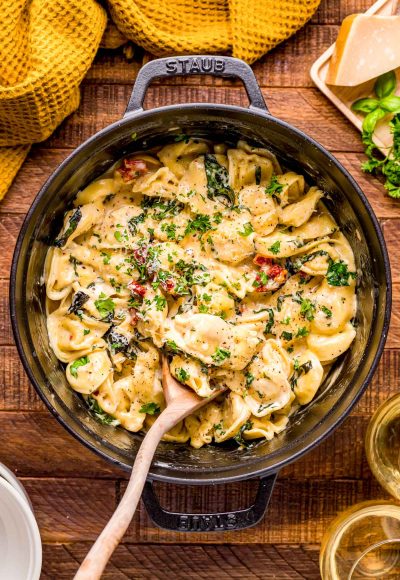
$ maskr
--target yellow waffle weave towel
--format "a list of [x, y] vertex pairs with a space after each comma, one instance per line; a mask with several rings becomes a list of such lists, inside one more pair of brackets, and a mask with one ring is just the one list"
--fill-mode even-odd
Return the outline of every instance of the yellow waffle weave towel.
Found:
[[[93, 0], [0, 0], [0, 199], [4, 196], [28, 152], [31, 144], [45, 140], [67, 115], [76, 110], [79, 104], [79, 86], [91, 64], [102, 39], [107, 23], [106, 11], [100, 3]], [[118, 45], [115, 39], [123, 35], [156, 55], [203, 52], [210, 53], [228, 52], [251, 63], [298, 30], [314, 13], [321, 0], [108, 0], [107, 8], [119, 32], [108, 27], [103, 42], [109, 46]]]

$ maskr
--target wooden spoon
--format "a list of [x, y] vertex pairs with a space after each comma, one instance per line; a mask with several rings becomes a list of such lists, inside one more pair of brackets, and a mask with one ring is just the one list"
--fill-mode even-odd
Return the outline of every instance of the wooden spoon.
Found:
[[162, 381], [164, 394], [167, 406], [154, 423], [144, 438], [136, 457], [127, 488], [116, 510], [85, 558], [75, 576], [73, 580], [98, 580], [101, 576], [106, 564], [125, 533], [132, 519], [139, 501], [155, 451], [163, 435], [171, 429], [180, 421], [212, 400], [226, 389], [218, 389], [211, 397], [202, 398], [173, 378], [170, 373], [167, 358], [163, 355], [162, 366]]

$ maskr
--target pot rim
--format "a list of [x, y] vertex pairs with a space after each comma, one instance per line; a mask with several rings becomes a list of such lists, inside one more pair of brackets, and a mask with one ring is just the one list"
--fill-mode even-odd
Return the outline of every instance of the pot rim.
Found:
[[[26, 373], [35, 389], [47, 407], [65, 429], [86, 447], [111, 463], [127, 471], [131, 471], [131, 466], [110, 455], [95, 444], [95, 439], [99, 439], [97, 435], [91, 434], [93, 440], [89, 441], [64, 419], [43, 392], [35, 378], [24, 351], [17, 321], [16, 276], [22, 245], [26, 232], [37, 206], [45, 195], [50, 184], [71, 165], [77, 156], [93, 143], [108, 136], [132, 121], [170, 112], [185, 111], [236, 113], [265, 118], [304, 140], [323, 153], [327, 160], [335, 166], [355, 190], [366, 209], [373, 226], [383, 258], [386, 287], [385, 306], [381, 335], [371, 364], [357, 392], [335, 419], [329, 424], [325, 430], [314, 438], [310, 437], [320, 426], [331, 418], [342, 401], [343, 397], [325, 414], [322, 420], [309, 431], [286, 447], [286, 449], [296, 448], [289, 458], [283, 458], [272, 466], [256, 468], [257, 463], [261, 463], [266, 456], [257, 458], [244, 464], [241, 473], [234, 473], [239, 467], [227, 467], [217, 468], [211, 472], [205, 469], [194, 477], [187, 477], [188, 471], [174, 470], [174, 476], [159, 472], [166, 469], [162, 466], [152, 466], [147, 479], [178, 484], [198, 484], [225, 483], [244, 480], [276, 473], [283, 467], [297, 460], [328, 437], [336, 428], [340, 426], [365, 391], [375, 371], [381, 357], [387, 337], [391, 313], [392, 293], [392, 284], [389, 257], [381, 228], [369, 201], [355, 180], [336, 158], [324, 147], [311, 137], [296, 127], [272, 115], [268, 111], [253, 107], [247, 108], [242, 106], [213, 103], [185, 103], [168, 105], [147, 110], [137, 109], [92, 135], [69, 154], [43, 184], [27, 212], [17, 240], [12, 261], [9, 292], [10, 296], [10, 309], [12, 328], [18, 352]], [[369, 350], [372, 337], [370, 332], [364, 353]], [[167, 471], [175, 468], [168, 465]], [[374, 321], [378, 314], [374, 310]], [[107, 444], [102, 441], [102, 445], [107, 448]], [[60, 400], [61, 404], [67, 409], [66, 405]], [[308, 439], [304, 445], [304, 438]]]

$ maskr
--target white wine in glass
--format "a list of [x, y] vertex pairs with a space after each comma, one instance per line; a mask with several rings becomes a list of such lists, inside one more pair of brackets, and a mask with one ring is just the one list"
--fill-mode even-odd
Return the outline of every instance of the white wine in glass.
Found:
[[352, 507], [335, 518], [327, 530], [322, 541], [320, 556], [320, 569], [322, 580], [363, 580], [367, 579], [400, 580], [400, 507], [389, 501], [375, 501], [362, 502]]
[[372, 418], [367, 430], [365, 445], [367, 457], [370, 467], [374, 475], [379, 482], [391, 495], [400, 501], [400, 394], [397, 394], [386, 401], [379, 407]]

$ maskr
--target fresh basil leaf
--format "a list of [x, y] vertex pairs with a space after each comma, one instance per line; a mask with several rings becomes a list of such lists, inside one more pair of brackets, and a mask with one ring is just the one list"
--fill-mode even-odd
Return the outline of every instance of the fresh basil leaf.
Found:
[[400, 96], [392, 95], [389, 96], [384, 98], [379, 102], [380, 109], [381, 108], [386, 111], [395, 113], [400, 112]]
[[386, 114], [386, 112], [379, 108], [377, 108], [366, 116], [363, 122], [362, 128], [364, 133], [365, 132], [369, 134], [373, 132], [378, 121], [383, 118]]
[[392, 94], [396, 88], [397, 84], [396, 77], [394, 71], [390, 71], [385, 73], [378, 78], [374, 86], [374, 90], [379, 99], [386, 97]]
[[369, 113], [373, 111], [378, 107], [380, 103], [378, 99], [370, 98], [361, 98], [357, 100], [351, 105], [351, 109], [354, 111], [360, 112]]

